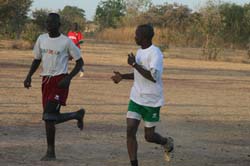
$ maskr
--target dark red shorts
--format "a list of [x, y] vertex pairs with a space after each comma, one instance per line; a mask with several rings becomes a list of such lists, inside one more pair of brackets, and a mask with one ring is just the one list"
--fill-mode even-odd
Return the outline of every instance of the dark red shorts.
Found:
[[69, 88], [63, 89], [58, 87], [58, 83], [67, 75], [65, 74], [60, 74], [62, 75], [54, 76], [43, 76], [42, 81], [42, 98], [43, 108], [45, 108], [47, 102], [49, 101], [53, 101], [59, 103], [59, 104], [64, 106], [66, 105], [66, 101], [68, 96]]

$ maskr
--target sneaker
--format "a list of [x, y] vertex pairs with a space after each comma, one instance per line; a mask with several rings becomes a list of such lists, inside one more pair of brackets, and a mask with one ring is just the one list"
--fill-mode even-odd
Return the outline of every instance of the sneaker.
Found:
[[81, 130], [83, 130], [84, 126], [84, 119], [85, 111], [83, 108], [78, 111], [77, 112], [79, 117], [78, 118], [77, 123], [77, 127]]
[[170, 161], [171, 158], [170, 153], [173, 152], [174, 148], [174, 142], [173, 138], [169, 137], [167, 139], [167, 143], [164, 145], [163, 146], [165, 155], [165, 159], [166, 161]]
[[83, 77], [84, 76], [84, 72], [80, 72], [80, 77]]

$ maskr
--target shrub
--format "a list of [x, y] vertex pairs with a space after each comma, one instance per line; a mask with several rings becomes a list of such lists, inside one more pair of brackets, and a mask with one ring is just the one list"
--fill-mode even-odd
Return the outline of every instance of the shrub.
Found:
[[33, 23], [27, 23], [25, 26], [25, 27], [21, 34], [21, 38], [26, 41], [30, 42], [30, 43], [32, 46], [35, 42], [37, 38], [41, 32], [38, 26], [39, 25], [37, 25]]

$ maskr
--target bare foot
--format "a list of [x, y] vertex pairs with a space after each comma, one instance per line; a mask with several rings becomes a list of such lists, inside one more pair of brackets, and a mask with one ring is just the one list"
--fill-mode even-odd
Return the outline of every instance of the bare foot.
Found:
[[83, 121], [85, 113], [85, 111], [83, 108], [79, 110], [78, 113], [79, 118], [77, 122], [77, 127], [81, 130], [83, 130], [84, 126], [84, 121]]

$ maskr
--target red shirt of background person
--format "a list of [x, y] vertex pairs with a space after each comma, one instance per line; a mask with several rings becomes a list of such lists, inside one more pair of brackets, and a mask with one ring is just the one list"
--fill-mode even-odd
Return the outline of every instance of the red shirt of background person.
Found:
[[[84, 41], [83, 42], [84, 37], [82, 33], [79, 31], [79, 27], [77, 23], [73, 23], [73, 24], [70, 31], [69, 31], [67, 35], [80, 50], [80, 43], [81, 45]], [[81, 68], [80, 73], [80, 77], [83, 77], [84, 75], [84, 70], [85, 69]], [[71, 60], [74, 58], [71, 56], [70, 55], [69, 60]]]
[[72, 29], [68, 32], [68, 36], [73, 42], [73, 44], [74, 42], [76, 46], [80, 49], [80, 44], [84, 43], [83, 42], [84, 37], [82, 33], [78, 30], [78, 25], [79, 24], [75, 23], [72, 25]]

